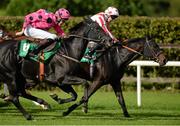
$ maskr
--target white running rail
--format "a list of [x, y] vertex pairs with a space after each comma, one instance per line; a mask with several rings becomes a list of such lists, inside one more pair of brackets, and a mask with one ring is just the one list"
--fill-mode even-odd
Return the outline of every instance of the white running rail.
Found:
[[[134, 61], [128, 65], [132, 66], [136, 66], [137, 68], [137, 103], [138, 107], [141, 107], [141, 66], [159, 66], [159, 64], [153, 61]], [[180, 61], [168, 61], [165, 66], [173, 66], [180, 67]]]

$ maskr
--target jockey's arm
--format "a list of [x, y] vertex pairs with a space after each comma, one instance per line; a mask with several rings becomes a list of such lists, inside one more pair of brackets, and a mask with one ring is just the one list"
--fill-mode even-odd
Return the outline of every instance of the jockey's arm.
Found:
[[54, 26], [54, 28], [58, 35], [62, 38], [66, 37], [66, 34], [65, 33], [58, 24]]
[[108, 24], [105, 22], [106, 21], [101, 18], [103, 17], [99, 17], [99, 20], [96, 20], [97, 22], [100, 26], [101, 28], [102, 26], [102, 28], [105, 32], [106, 33], [111, 37], [114, 43], [118, 41], [112, 34], [109, 30]]

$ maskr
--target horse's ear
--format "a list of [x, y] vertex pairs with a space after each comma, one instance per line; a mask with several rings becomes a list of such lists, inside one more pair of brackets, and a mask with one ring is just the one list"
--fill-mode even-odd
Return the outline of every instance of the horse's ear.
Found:
[[91, 17], [91, 15], [86, 15], [88, 16], [84, 16], [83, 19], [85, 20], [89, 20]]
[[155, 38], [156, 37], [152, 35], [148, 35], [144, 37], [148, 40], [151, 40]]
[[5, 29], [5, 27], [4, 26], [0, 24], [0, 29], [4, 31]]

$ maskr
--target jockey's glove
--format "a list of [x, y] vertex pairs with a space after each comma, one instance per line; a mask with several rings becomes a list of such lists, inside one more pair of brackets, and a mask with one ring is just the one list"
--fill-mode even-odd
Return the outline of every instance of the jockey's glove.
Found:
[[119, 41], [115, 43], [114, 42], [113, 46], [122, 46], [122, 42], [120, 41]]

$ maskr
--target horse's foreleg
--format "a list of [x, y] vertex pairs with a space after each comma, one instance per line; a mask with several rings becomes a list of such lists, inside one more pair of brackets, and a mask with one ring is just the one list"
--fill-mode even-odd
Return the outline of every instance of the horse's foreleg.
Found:
[[63, 116], [67, 116], [68, 115], [79, 106], [84, 102], [84, 101], [83, 97], [78, 103], [76, 103], [69, 107], [67, 111], [65, 112], [63, 112]]
[[87, 101], [88, 101], [88, 100], [90, 97], [91, 96], [102, 86], [100, 82], [101, 81], [97, 81], [97, 80], [93, 82], [94, 83], [90, 85], [87, 90], [87, 96], [83, 96], [81, 100], [77, 103], [76, 103], [69, 107], [67, 111], [65, 112], [63, 112], [63, 116], [67, 116], [69, 114], [79, 106], [83, 103]]
[[123, 111], [124, 116], [126, 117], [130, 117], [130, 116], [127, 110], [124, 99], [122, 92], [121, 85], [120, 81], [117, 79], [117, 80], [111, 83], [111, 85], [114, 91], [119, 103], [120, 104]]
[[17, 74], [15, 72], [15, 77], [13, 79], [14, 81], [7, 83], [8, 88], [9, 92], [9, 95], [3, 99], [6, 101], [9, 101], [13, 103], [16, 107], [23, 115], [27, 120], [31, 120], [32, 119], [31, 115], [27, 112], [26, 111], [22, 106], [19, 101], [19, 96], [21, 93], [21, 89], [25, 86], [23, 85], [16, 85], [18, 84], [22, 84], [20, 83], [16, 83], [19, 82], [17, 78]]
[[25, 90], [25, 86], [27, 82], [26, 81], [26, 80], [22, 74], [18, 71], [17, 72], [17, 73], [15, 77], [15, 80], [17, 85], [17, 89], [20, 94], [19, 95], [25, 98], [36, 102], [40, 104], [41, 105], [43, 105], [43, 108], [46, 109], [50, 109], [51, 108], [49, 104], [42, 99], [36, 97], [31, 95], [28, 91], [28, 94]]
[[8, 96], [9, 93], [8, 88], [6, 83], [4, 83], [4, 92], [0, 94], [0, 98], [4, 99], [7, 95]]
[[[60, 98], [59, 98], [57, 94], [51, 94], [50, 97], [60, 104], [62, 104], [74, 101], [77, 99], [77, 94], [74, 90], [71, 85], [67, 84], [64, 84], [64, 80], [66, 79], [66, 76], [62, 74], [56, 76], [60, 77], [59, 78], [55, 80], [57, 81], [53, 81], [52, 77], [50, 77], [55, 74], [52, 74], [51, 76], [47, 77], [45, 81], [49, 82], [50, 83], [55, 86], [59, 87], [61, 89], [65, 92], [71, 95], [71, 98], [64, 99]], [[61, 70], [62, 69], [58, 70], [61, 71]], [[59, 74], [59, 73], [60, 72], [56, 73]], [[69, 80], [68, 78], [67, 80]], [[55, 76], [54, 77], [55, 79]]]
[[27, 120], [31, 120], [32, 118], [32, 116], [27, 112], [26, 111], [22, 106], [19, 101], [19, 100], [18, 96], [14, 96], [10, 95], [6, 97], [5, 100], [8, 101], [12, 102], [16, 107], [23, 115]]
[[59, 98], [57, 94], [54, 94], [50, 95], [51, 97], [52, 98], [57, 102], [60, 104], [62, 104], [74, 101], [77, 99], [77, 94], [74, 89], [73, 89], [71, 85], [67, 85], [61, 84], [62, 85], [57, 86], [65, 92], [71, 95], [71, 98], [64, 99], [60, 98]]
[[47, 102], [40, 98], [33, 96], [28, 92], [29, 93], [23, 92], [21, 96], [27, 99], [37, 102], [39, 104], [41, 104], [39, 105], [43, 107], [43, 109], [51, 109], [51, 107]]
[[84, 101], [82, 111], [85, 113], [89, 112], [88, 111], [88, 90], [89, 84], [87, 82], [84, 87]]

